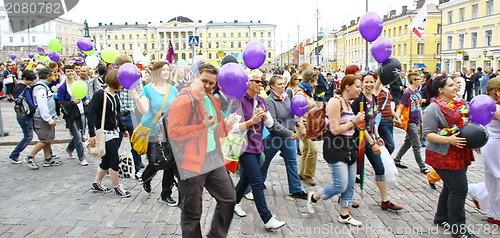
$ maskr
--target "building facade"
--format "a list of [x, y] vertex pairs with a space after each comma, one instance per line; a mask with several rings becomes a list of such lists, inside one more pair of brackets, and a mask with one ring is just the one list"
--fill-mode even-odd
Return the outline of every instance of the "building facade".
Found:
[[492, 0], [456, 0], [448, 1], [444, 0], [439, 7], [443, 14], [443, 33], [442, 38], [443, 42], [442, 57], [441, 63], [444, 71], [449, 73], [459, 71], [463, 68], [474, 68], [481, 67], [484, 69], [491, 68], [498, 69], [500, 65], [500, 2]]
[[[102, 50], [103, 48], [110, 47], [117, 49], [120, 53], [125, 54], [132, 55], [134, 44], [138, 44], [141, 51], [150, 53], [150, 60], [154, 61], [165, 60], [170, 41], [175, 53], [175, 60], [183, 60], [190, 64], [199, 59], [214, 60], [221, 60], [226, 54], [234, 54], [243, 52], [244, 48], [250, 41], [257, 40], [261, 42], [265, 47], [267, 51], [267, 58], [263, 67], [272, 67], [275, 63], [275, 31], [276, 25], [257, 22], [240, 22], [236, 20], [232, 22], [221, 22], [219, 23], [211, 21], [204, 23], [200, 21], [195, 22], [186, 17], [179, 16], [173, 18], [166, 22], [142, 24], [130, 24], [126, 23], [122, 25], [106, 24], [99, 23], [99, 25], [89, 29], [91, 38], [94, 40], [97, 50]], [[189, 36], [199, 36], [199, 41], [198, 46], [192, 47], [189, 41]]]

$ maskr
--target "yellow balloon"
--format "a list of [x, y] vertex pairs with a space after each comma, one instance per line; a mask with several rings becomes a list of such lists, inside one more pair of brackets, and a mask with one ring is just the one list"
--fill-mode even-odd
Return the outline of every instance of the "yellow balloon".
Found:
[[82, 99], [87, 95], [88, 89], [87, 84], [84, 82], [80, 80], [77, 80], [79, 81], [75, 81], [71, 86], [71, 89], [72, 95], [76, 98], [81, 100]]

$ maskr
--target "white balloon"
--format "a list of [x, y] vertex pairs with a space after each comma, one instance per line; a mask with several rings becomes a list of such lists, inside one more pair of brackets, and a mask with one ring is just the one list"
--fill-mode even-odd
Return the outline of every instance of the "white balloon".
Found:
[[89, 56], [88, 55], [85, 59], [85, 63], [92, 69], [95, 69], [99, 64], [99, 60], [97, 56], [93, 55]]

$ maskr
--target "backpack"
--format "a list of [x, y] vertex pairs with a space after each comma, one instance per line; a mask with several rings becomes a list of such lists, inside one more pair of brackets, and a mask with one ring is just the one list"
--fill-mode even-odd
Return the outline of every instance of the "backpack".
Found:
[[323, 107], [321, 108], [317, 108], [310, 110], [307, 114], [306, 130], [306, 134], [305, 136], [313, 141], [321, 140], [326, 131], [326, 103], [323, 103]]
[[14, 109], [19, 116], [23, 118], [32, 118], [34, 114], [36, 111], [37, 106], [34, 100], [32, 95], [34, 87], [30, 86], [26, 86], [20, 95], [14, 100], [15, 104], [15, 105]]

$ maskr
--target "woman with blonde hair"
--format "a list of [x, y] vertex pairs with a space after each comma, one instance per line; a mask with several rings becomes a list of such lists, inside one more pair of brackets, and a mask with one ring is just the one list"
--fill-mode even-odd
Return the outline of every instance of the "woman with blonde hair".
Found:
[[302, 79], [302, 75], [297, 73], [296, 73], [292, 75], [290, 80], [288, 84], [287, 85], [286, 93], [287, 93], [290, 100], [292, 99], [295, 92], [298, 88], [298, 86]]
[[[161, 61], [154, 64], [150, 83], [144, 87], [140, 96], [135, 89], [130, 90], [130, 95], [137, 105], [137, 109], [142, 115], [141, 124], [146, 127], [152, 128], [148, 145], [147, 156], [149, 163], [146, 167], [142, 175], [143, 187], [147, 193], [151, 193], [151, 181], [158, 171], [153, 162], [156, 159], [151, 157], [151, 149], [154, 145], [159, 143], [156, 134], [156, 128], [158, 121], [153, 122], [158, 112], [162, 114], [166, 113], [171, 103], [178, 96], [178, 90], [170, 84], [171, 78], [171, 65], [165, 62]], [[163, 171], [162, 187], [161, 200], [169, 206], [176, 206], [177, 202], [171, 197], [173, 186], [175, 182], [174, 177], [177, 167], [174, 165]]]

